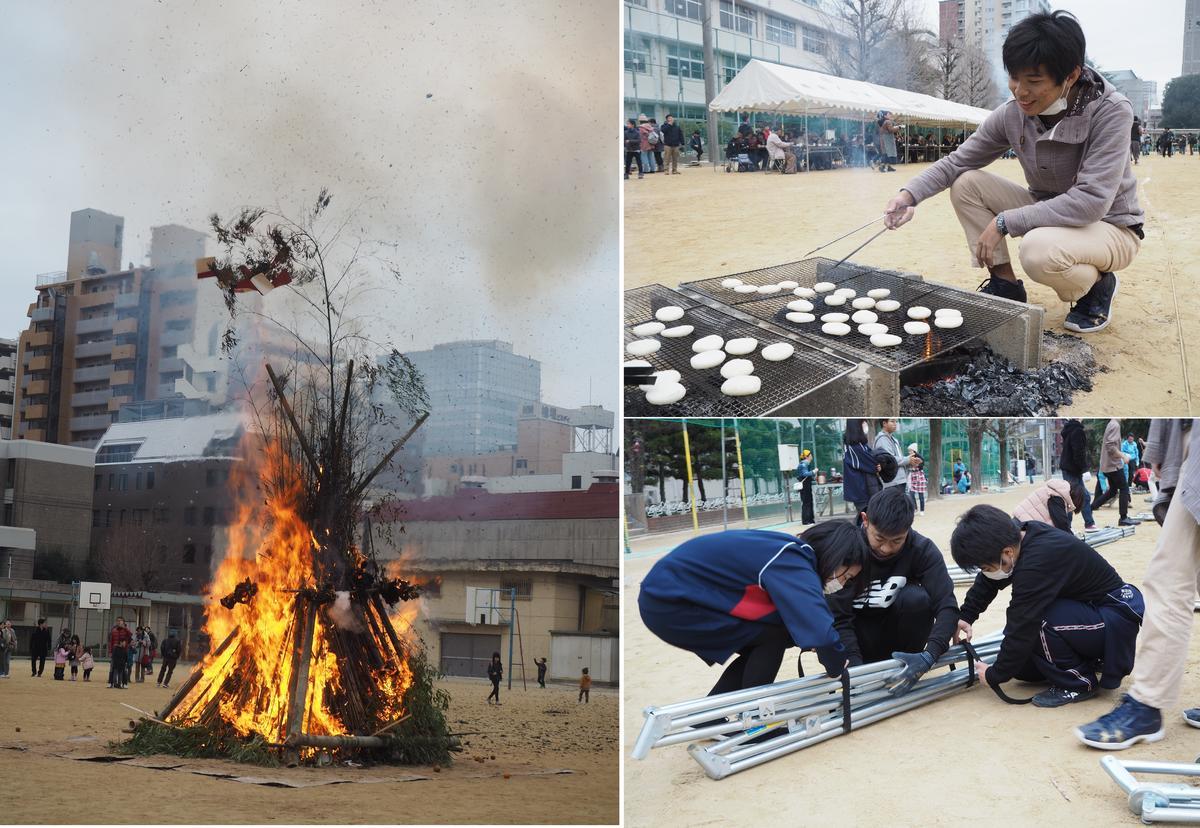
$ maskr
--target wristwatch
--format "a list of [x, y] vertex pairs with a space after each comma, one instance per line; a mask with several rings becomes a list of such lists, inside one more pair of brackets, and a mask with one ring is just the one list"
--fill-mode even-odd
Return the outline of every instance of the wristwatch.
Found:
[[1001, 235], [1003, 236], [1007, 235], [1007, 230], [1005, 220], [1003, 214], [998, 214], [995, 220], [996, 226]]

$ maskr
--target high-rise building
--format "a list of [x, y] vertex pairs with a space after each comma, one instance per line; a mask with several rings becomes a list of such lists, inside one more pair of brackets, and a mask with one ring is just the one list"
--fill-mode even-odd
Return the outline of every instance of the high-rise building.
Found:
[[17, 347], [17, 340], [0, 338], [0, 440], [6, 440], [11, 439], [13, 422]]
[[1200, 0], [1186, 0], [1184, 27], [1184, 38], [1182, 68], [1181, 75], [1200, 74]]
[[941, 0], [939, 7], [939, 36], [941, 40], [957, 39], [964, 44], [973, 46], [982, 51], [993, 68], [995, 81], [1001, 90], [1005, 89], [1007, 76], [1003, 68], [1002, 57], [1002, 46], [1011, 28], [1022, 20], [1035, 13], [1048, 13], [1052, 10], [1048, 0]]
[[431, 407], [431, 417], [422, 428], [425, 454], [482, 454], [517, 444], [519, 414], [523, 405], [541, 402], [540, 363], [536, 360], [514, 354], [510, 343], [496, 340], [482, 341], [460, 341], [436, 345], [430, 350], [405, 354], [423, 375]]
[[1142, 122], [1147, 122], [1157, 99], [1157, 82], [1140, 79], [1133, 70], [1118, 70], [1110, 72], [1104, 72], [1105, 77], [1123, 94], [1131, 101], [1134, 115], [1140, 118]]
[[[669, 111], [678, 118], [701, 120], [706, 118], [702, 24], [704, 4], [710, 0], [626, 0], [623, 9], [624, 49], [624, 94], [626, 118], [642, 113], [661, 121]], [[842, 41], [830, 28], [830, 20], [820, 9], [820, 0], [766, 0], [756, 4], [723, 0], [712, 3], [715, 58], [718, 65], [717, 92], [753, 58], [802, 68], [830, 72], [829, 57]]]
[[78, 279], [90, 269], [99, 268], [107, 272], [120, 271], [123, 242], [124, 219], [120, 216], [112, 215], [95, 209], [87, 208], [71, 213], [67, 269], [68, 279]]

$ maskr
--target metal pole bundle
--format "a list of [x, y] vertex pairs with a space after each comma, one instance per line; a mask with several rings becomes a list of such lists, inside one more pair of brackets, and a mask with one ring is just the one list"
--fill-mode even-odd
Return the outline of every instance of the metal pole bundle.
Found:
[[1200, 823], [1200, 788], [1187, 784], [1142, 784], [1131, 774], [1136, 773], [1168, 774], [1195, 777], [1200, 776], [1200, 764], [1150, 761], [1121, 761], [1112, 756], [1104, 756], [1100, 761], [1102, 767], [1128, 796], [1128, 805], [1132, 813], [1140, 817], [1144, 824], [1151, 824], [1155, 822]]
[[[1136, 527], [1109, 527], [1084, 533], [1078, 537], [1093, 548], [1117, 541], [1133, 535]], [[976, 575], [972, 573], [968, 573], [956, 566], [949, 566], [948, 571], [955, 586], [968, 585], [974, 582]]]
[[[689, 753], [712, 779], [719, 779], [847, 732], [842, 680], [818, 675], [644, 710], [646, 721], [632, 751], [633, 759], [644, 759], [653, 748], [701, 740], [717, 740], [708, 745], [689, 745]], [[922, 678], [907, 694], [891, 696], [884, 684], [898, 677], [904, 665], [896, 659], [861, 665], [849, 670], [850, 731], [964, 689], [975, 679], [970, 670], [952, 669], [938, 676]], [[981, 640], [974, 646], [981, 661], [992, 662], [998, 653], [1002, 637], [998, 634]], [[933, 667], [949, 667], [969, 660], [964, 646], [952, 647]], [[772, 730], [783, 734], [759, 741]]]

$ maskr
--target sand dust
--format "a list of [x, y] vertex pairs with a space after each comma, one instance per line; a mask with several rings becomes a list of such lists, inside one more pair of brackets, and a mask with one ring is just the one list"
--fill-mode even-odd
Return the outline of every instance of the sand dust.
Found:
[[[49, 667], [42, 679], [30, 679], [24, 658], [13, 663], [12, 679], [0, 681], [0, 778], [3, 789], [0, 823], [584, 823], [615, 824], [618, 819], [618, 699], [616, 690], [593, 688], [590, 704], [578, 705], [574, 688], [560, 687], [502, 690], [503, 706], [486, 706], [487, 681], [448, 679], [441, 682], [453, 698], [448, 717], [454, 732], [483, 731], [464, 737], [465, 749], [450, 767], [387, 766], [366, 769], [264, 768], [214, 760], [176, 762], [220, 772], [308, 782], [330, 776], [371, 778], [422, 775], [426, 781], [331, 785], [300, 789], [268, 787], [205, 777], [181, 770], [162, 770], [60, 758], [53, 753], [100, 754], [136, 714], [120, 705], [121, 701], [148, 711], [163, 705], [171, 693], [146, 682], [123, 691], [106, 690], [107, 664], [98, 665], [91, 684], [51, 681]], [[563, 768], [572, 774], [546, 774]]]
[[[662, 825], [668, 812], [674, 825], [738, 824], [873, 825], [1137, 825], [1120, 791], [1099, 766], [1101, 753], [1078, 744], [1070, 730], [1112, 709], [1121, 691], [1104, 692], [1092, 700], [1052, 710], [1004, 705], [989, 689], [978, 687], [716, 782], [707, 778], [682, 745], [656, 749], [642, 762], [628, 758], [647, 707], [703, 696], [717, 679], [720, 667], [706, 668], [696, 656], [662, 643], [641, 625], [635, 603], [640, 582], [661, 551], [686, 536], [636, 538], [624, 571], [625, 641], [625, 693], [624, 733], [626, 825]], [[917, 518], [916, 529], [932, 538], [946, 554], [954, 519], [969, 506], [985, 501], [1009, 510], [1029, 493], [1028, 485], [1005, 492], [943, 498], [930, 503], [926, 516]], [[1140, 745], [1119, 755], [1123, 758], [1192, 761], [1200, 750], [1200, 733], [1183, 723], [1178, 709], [1166, 714], [1166, 739], [1154, 745]], [[1139, 585], [1160, 530], [1156, 523], [1140, 525], [1134, 536], [1099, 548], [1126, 580]], [[1004, 592], [974, 626], [979, 636], [1002, 628], [1008, 593]], [[1189, 666], [1183, 682], [1183, 706], [1200, 704], [1200, 676]], [[1115, 525], [1116, 506], [1098, 511], [1097, 524]], [[1032, 695], [1037, 688], [1012, 682], [1009, 695]], [[786, 658], [779, 679], [794, 677], [794, 655]], [[1200, 640], [1193, 636], [1190, 652], [1192, 665], [1200, 654]], [[1132, 513], [1148, 508], [1140, 494], [1134, 494]], [[806, 654], [806, 669], [819, 666]], [[961, 601], [966, 586], [955, 591]]]
[[[886, 174], [856, 169], [795, 175], [714, 173], [709, 167], [683, 169], [680, 176], [653, 175], [625, 182], [625, 289], [652, 283], [670, 285], [794, 261], [812, 249], [880, 214], [889, 199], [907, 179], [929, 165], [912, 163]], [[1120, 273], [1121, 284], [1110, 327], [1088, 337], [1107, 373], [1097, 375], [1093, 392], [1077, 395], [1073, 404], [1059, 413], [1072, 416], [1177, 416], [1195, 413], [1200, 402], [1200, 326], [1200, 305], [1195, 301], [1200, 280], [1200, 230], [1195, 223], [1195, 193], [1200, 190], [1200, 155], [1165, 159], [1152, 155], [1135, 167], [1148, 235], [1131, 267]], [[934, 281], [974, 291], [986, 272], [971, 268], [967, 245], [945, 192], [918, 207], [914, 221], [897, 232], [885, 234], [852, 258], [858, 262], [917, 273]], [[1068, 309], [1049, 289], [1025, 279], [1031, 302], [1046, 307], [1045, 327], [1059, 332]], [[840, 259], [871, 235], [866, 231], [819, 253]], [[1023, 182], [1017, 160], [995, 162], [988, 171]]]

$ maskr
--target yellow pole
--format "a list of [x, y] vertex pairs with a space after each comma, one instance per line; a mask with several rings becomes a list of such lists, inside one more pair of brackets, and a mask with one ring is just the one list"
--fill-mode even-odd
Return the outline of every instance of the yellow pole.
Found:
[[744, 473], [740, 443], [740, 438], [737, 419], [734, 420], [735, 443], [741, 495], [743, 506], [743, 517], [747, 527], [749, 527], [748, 508], [746, 500], [746, 494]]
[[693, 490], [693, 474], [690, 453], [690, 446], [686, 422], [682, 422], [687, 478], [687, 488], [691, 510], [694, 531], [698, 531], [698, 518], [696, 500]]

